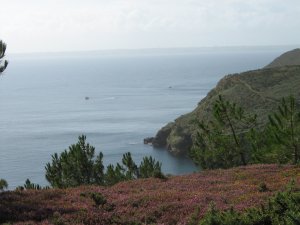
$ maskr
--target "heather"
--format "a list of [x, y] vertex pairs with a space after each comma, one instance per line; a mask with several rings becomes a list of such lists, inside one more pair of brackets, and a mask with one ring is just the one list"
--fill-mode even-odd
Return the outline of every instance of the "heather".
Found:
[[221, 225], [256, 225], [254, 224], [266, 225], [270, 224], [275, 225], [280, 225], [284, 224], [289, 225], [295, 225], [300, 224], [300, 189], [294, 186], [292, 182], [286, 191], [277, 193], [274, 197], [270, 198], [267, 205], [249, 209], [244, 212], [240, 213], [233, 209], [228, 210], [223, 212], [217, 209], [213, 206], [209, 209], [205, 216], [201, 219], [200, 224], [196, 219], [191, 221], [190, 225], [196, 224], [205, 225], [212, 225], [216, 224]]
[[[0, 193], [0, 223], [31, 224], [187, 224], [192, 216], [200, 220], [213, 202], [218, 210], [227, 210], [232, 208], [238, 212], [242, 212], [249, 208], [266, 204], [269, 198], [279, 191], [284, 191], [292, 178], [295, 182], [295, 186], [300, 186], [300, 167], [288, 165], [281, 166], [275, 165], [251, 165], [225, 170], [210, 170], [183, 176], [176, 176], [165, 179], [148, 178], [122, 182], [110, 187], [97, 186], [91, 185], [65, 189], [14, 191]], [[200, 212], [195, 214], [197, 207]]]

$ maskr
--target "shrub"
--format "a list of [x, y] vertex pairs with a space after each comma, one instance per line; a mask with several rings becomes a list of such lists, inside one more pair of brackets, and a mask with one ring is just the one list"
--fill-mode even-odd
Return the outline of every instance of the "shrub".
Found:
[[103, 195], [100, 193], [94, 192], [90, 194], [91, 197], [94, 202], [95, 202], [96, 206], [98, 206], [102, 205], [102, 206], [107, 203], [107, 201]]
[[259, 190], [258, 188], [259, 192], [266, 192], [270, 190], [268, 189], [267, 185], [263, 182], [259, 184]]
[[284, 224], [289, 225], [295, 225], [300, 224], [300, 189], [290, 188], [286, 191], [277, 193], [276, 196], [271, 198], [266, 206], [262, 206], [258, 208], [249, 209], [243, 213], [239, 213], [232, 209], [227, 211], [222, 212], [216, 209], [213, 205], [198, 224], [203, 225], [253, 225], [257, 224], [262, 225], [280, 225]]

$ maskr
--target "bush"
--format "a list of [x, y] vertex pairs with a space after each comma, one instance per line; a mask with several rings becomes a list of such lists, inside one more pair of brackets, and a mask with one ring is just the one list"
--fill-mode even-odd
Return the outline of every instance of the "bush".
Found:
[[259, 192], [266, 192], [270, 190], [268, 189], [267, 185], [263, 182], [259, 184], [259, 189], [258, 187]]
[[213, 205], [210, 209], [205, 215], [199, 224], [202, 225], [267, 225], [280, 225], [284, 224], [289, 225], [296, 225], [300, 224], [300, 190], [292, 187], [286, 191], [277, 193], [275, 197], [271, 198], [267, 206], [262, 206], [259, 208], [250, 209], [243, 213], [239, 213], [232, 209], [224, 212], [218, 211]]
[[102, 206], [107, 203], [107, 201], [103, 195], [100, 193], [94, 192], [90, 194], [91, 198], [92, 198], [96, 205], [97, 206], [103, 205]]

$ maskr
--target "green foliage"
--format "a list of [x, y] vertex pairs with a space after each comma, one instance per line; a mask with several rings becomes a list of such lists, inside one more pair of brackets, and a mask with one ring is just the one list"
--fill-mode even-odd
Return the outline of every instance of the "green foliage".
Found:
[[191, 215], [188, 221], [187, 225], [198, 225], [199, 223], [200, 212], [200, 208], [198, 206]]
[[[273, 143], [273, 147], [276, 147], [276, 152], [277, 158], [280, 163], [284, 163], [291, 162], [295, 164], [300, 163], [300, 113], [297, 109], [295, 99], [292, 95], [287, 98], [283, 98], [281, 103], [278, 108], [278, 112], [269, 115], [269, 125], [267, 130], [270, 135], [271, 139], [271, 143]], [[280, 146], [278, 147], [274, 146], [275, 145]]]
[[5, 70], [8, 64], [8, 61], [6, 60], [2, 60], [5, 56], [6, 48], [6, 44], [0, 40], [0, 74]]
[[48, 186], [44, 187], [43, 187], [38, 184], [33, 183], [28, 179], [26, 179], [25, 184], [22, 186], [17, 187], [16, 190], [22, 191], [27, 190], [36, 190], [49, 189], [49, 187]]
[[255, 138], [256, 136], [254, 128], [256, 127], [256, 115], [249, 115], [240, 107], [239, 107], [234, 103], [224, 100], [220, 95], [218, 99], [215, 103], [213, 109], [214, 119], [207, 123], [203, 121], [197, 121], [198, 126], [198, 130], [194, 146], [191, 151], [191, 155], [195, 162], [200, 165], [203, 169], [226, 168], [242, 165], [247, 165], [251, 160], [251, 140]]
[[134, 161], [133, 160], [130, 152], [126, 152], [128, 153], [123, 154], [122, 162], [126, 169], [124, 169], [125, 173], [125, 176], [127, 180], [133, 179], [138, 177], [138, 168]]
[[96, 206], [100, 206], [100, 205], [102, 206], [107, 203], [107, 202], [106, 198], [100, 193], [94, 192], [90, 194], [91, 198], [95, 203]]
[[161, 163], [155, 161], [155, 159], [150, 156], [151, 157], [144, 157], [143, 160], [140, 165], [139, 170], [139, 177], [141, 178], [145, 178], [154, 177], [161, 178], [160, 176], [162, 175], [161, 168]]
[[157, 162], [151, 157], [144, 157], [139, 168], [133, 160], [130, 152], [124, 154], [122, 160], [122, 165], [117, 162], [116, 166], [112, 165], [107, 166], [106, 172], [104, 171], [103, 160], [103, 155], [101, 151], [94, 161], [95, 148], [86, 143], [86, 137], [82, 135], [79, 139], [78, 143], [70, 146], [68, 151], [67, 149], [59, 155], [56, 152], [52, 157], [52, 162], [47, 164], [45, 168], [46, 170], [46, 179], [48, 180], [52, 187], [62, 188], [71, 187], [82, 185], [94, 184], [101, 185], [113, 185], [119, 182], [129, 180], [141, 178], [156, 177], [162, 179], [167, 179], [161, 171], [161, 163]]
[[100, 152], [94, 161], [95, 148], [86, 143], [86, 138], [83, 134], [79, 139], [77, 143], [70, 146], [68, 151], [66, 150], [60, 154], [60, 157], [56, 152], [52, 157], [52, 163], [47, 163], [46, 168], [46, 179], [48, 180], [52, 187], [64, 188], [69, 187], [73, 187], [85, 184], [103, 184], [104, 172], [104, 168], [102, 160], [104, 155]]
[[[8, 64], [8, 61], [6, 60], [3, 61], [4, 55], [5, 57], [6, 48], [6, 44], [0, 40], [0, 74], [5, 70]], [[8, 187], [8, 183], [4, 179], [0, 179], [0, 191], [2, 191]]]
[[151, 157], [144, 157], [139, 167], [137, 166], [136, 165], [132, 159], [131, 155], [129, 152], [125, 154], [124, 153], [122, 161], [123, 165], [122, 167], [119, 163], [114, 167], [113, 165], [109, 165], [106, 172], [105, 177], [105, 184], [108, 185], [112, 185], [117, 183], [123, 181], [141, 178], [146, 178], [153, 177], [161, 179], [166, 179], [165, 175], [162, 173], [161, 168], [161, 164], [160, 162], [156, 162], [156, 160], [150, 156]]
[[300, 162], [300, 114], [297, 110], [297, 106], [294, 97], [283, 98], [277, 112], [269, 116], [269, 123], [265, 127], [258, 130], [256, 126], [256, 115], [247, 115], [244, 110], [234, 104], [224, 100], [220, 95], [213, 108], [214, 119], [206, 123], [202, 121], [197, 121], [198, 127], [198, 131], [195, 139], [195, 143], [191, 151], [191, 156], [197, 164], [198, 164], [204, 169], [227, 168], [252, 163], [292, 163], [296, 164]]
[[284, 192], [280, 192], [274, 197], [270, 199], [268, 204], [259, 208], [249, 209], [243, 213], [239, 213], [232, 209], [224, 212], [217, 210], [213, 205], [209, 210], [202, 219], [199, 224], [202, 225], [267, 225], [280, 225], [284, 224], [289, 225], [296, 225], [300, 224], [300, 193], [299, 189], [292, 188]]
[[8, 185], [7, 181], [3, 179], [0, 179], [0, 191], [4, 191], [2, 190], [7, 189]]
[[124, 173], [125, 170], [124, 169], [118, 162], [117, 164], [114, 168], [114, 166], [110, 164], [107, 168], [107, 170], [105, 174], [105, 184], [109, 186], [113, 185], [119, 182], [127, 180], [126, 179], [126, 175]]
[[269, 191], [269, 189], [266, 184], [267, 183], [261, 182], [263, 183], [260, 183], [258, 188], [259, 192], [265, 192]]

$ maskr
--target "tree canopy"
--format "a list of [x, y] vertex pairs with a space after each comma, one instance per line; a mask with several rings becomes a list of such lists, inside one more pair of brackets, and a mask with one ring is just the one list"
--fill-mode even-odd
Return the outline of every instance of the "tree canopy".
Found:
[[6, 68], [8, 64], [8, 61], [6, 60], [4, 60], [6, 49], [6, 45], [1, 39], [0, 41], [0, 73], [4, 72], [4, 71]]
[[227, 168], [256, 163], [290, 163], [297, 164], [300, 160], [300, 114], [299, 109], [293, 96], [283, 98], [281, 102], [278, 106], [278, 111], [269, 115], [269, 122], [265, 127], [259, 128], [256, 125], [256, 115], [251, 115], [245, 112], [242, 108], [231, 102], [226, 100], [221, 95], [215, 102], [213, 108], [213, 119], [207, 122], [201, 121], [196, 121], [198, 125], [198, 130], [195, 144], [191, 151], [191, 156], [196, 163], [204, 169]]
[[122, 163], [117, 163], [115, 166], [111, 164], [107, 166], [106, 172], [103, 163], [103, 155], [100, 151], [95, 159], [95, 148], [86, 142], [86, 136], [82, 135], [79, 138], [77, 143], [70, 146], [68, 150], [63, 151], [59, 156], [56, 152], [52, 157], [52, 162], [47, 164], [45, 168], [46, 170], [46, 178], [52, 187], [62, 188], [73, 187], [81, 185], [95, 184], [98, 185], [112, 185], [122, 181], [142, 178], [155, 177], [165, 179], [165, 177], [161, 171], [161, 164], [151, 157], [144, 157], [139, 167], [137, 166], [132, 157], [130, 152], [123, 154]]

